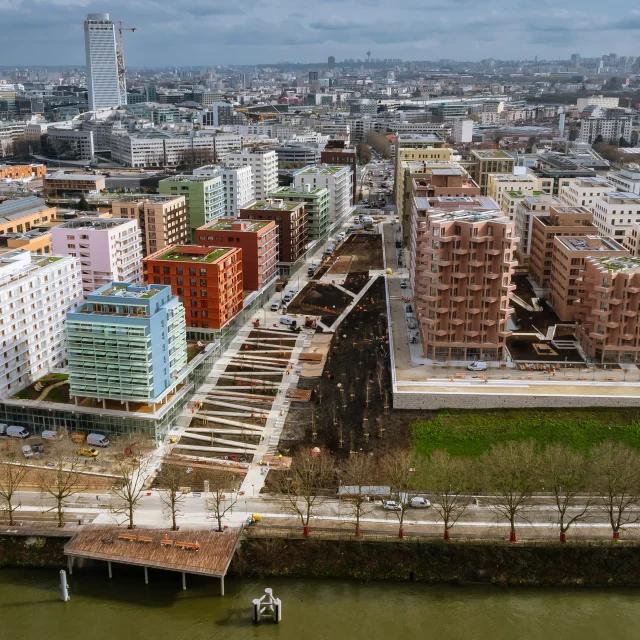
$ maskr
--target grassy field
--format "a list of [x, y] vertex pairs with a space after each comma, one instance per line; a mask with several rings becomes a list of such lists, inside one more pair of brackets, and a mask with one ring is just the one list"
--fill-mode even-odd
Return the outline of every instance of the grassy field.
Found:
[[418, 453], [428, 454], [435, 450], [447, 450], [450, 454], [458, 456], [478, 456], [495, 444], [509, 440], [533, 440], [541, 446], [556, 442], [567, 444], [580, 451], [586, 452], [595, 444], [605, 440], [621, 441], [640, 450], [640, 412], [633, 409], [566, 409], [562, 410], [542, 409], [523, 410], [456, 410], [440, 411], [434, 420], [414, 423], [411, 427], [415, 440], [415, 446]]

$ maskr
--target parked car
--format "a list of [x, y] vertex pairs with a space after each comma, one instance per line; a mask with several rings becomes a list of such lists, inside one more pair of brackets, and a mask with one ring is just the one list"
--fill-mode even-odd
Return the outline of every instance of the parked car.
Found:
[[402, 506], [399, 502], [391, 500], [390, 500], [383, 502], [383, 509], [393, 511], [398, 511], [402, 510]]
[[416, 497], [411, 498], [410, 502], [410, 506], [414, 508], [430, 508], [431, 504], [429, 500], [423, 497], [416, 496]]
[[413, 317], [409, 317], [407, 320], [407, 325], [409, 329], [413, 329], [412, 330], [417, 328], [417, 322], [415, 318]]
[[487, 363], [482, 361], [475, 361], [468, 365], [467, 369], [470, 371], [486, 371], [488, 367]]
[[270, 307], [271, 311], [277, 311], [280, 307], [280, 303], [278, 302], [273, 302]]
[[295, 328], [297, 325], [297, 321], [294, 319], [288, 316], [281, 316], [279, 321], [281, 325], [282, 324], [287, 325]]
[[27, 445], [26, 445], [22, 447], [22, 452], [24, 457], [27, 458], [32, 458], [34, 454], [33, 453], [31, 446]]
[[400, 284], [400, 288], [402, 289], [406, 289], [407, 287], [407, 281], [405, 280], [401, 280]]
[[92, 433], [87, 436], [87, 444], [100, 447], [108, 447], [110, 443], [107, 437], [103, 435], [99, 434]]
[[284, 302], [288, 303], [289, 302], [293, 299], [294, 295], [293, 292], [289, 292], [286, 292], [283, 297]]
[[92, 458], [96, 457], [100, 454], [99, 453], [95, 448], [89, 447], [82, 447], [77, 450], [77, 454], [81, 456], [86, 457]]

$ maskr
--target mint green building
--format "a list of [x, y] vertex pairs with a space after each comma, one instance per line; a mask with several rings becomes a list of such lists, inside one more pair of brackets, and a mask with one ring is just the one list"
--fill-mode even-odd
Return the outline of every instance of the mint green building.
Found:
[[329, 233], [331, 205], [330, 191], [325, 187], [313, 187], [310, 185], [305, 185], [299, 186], [292, 185], [285, 187], [281, 187], [269, 192], [268, 197], [294, 203], [304, 203], [307, 216], [307, 235], [309, 240], [316, 240], [324, 237]]
[[225, 197], [222, 173], [218, 174], [214, 176], [187, 175], [183, 174], [170, 177], [159, 182], [159, 191], [161, 195], [184, 196], [188, 207], [191, 241], [195, 243], [196, 229], [219, 217], [223, 216], [225, 212]]

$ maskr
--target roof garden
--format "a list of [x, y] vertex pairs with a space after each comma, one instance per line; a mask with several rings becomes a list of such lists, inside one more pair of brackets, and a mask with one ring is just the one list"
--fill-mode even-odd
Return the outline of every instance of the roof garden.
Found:
[[312, 165], [295, 172], [294, 175], [334, 175], [339, 173], [350, 168], [346, 165]]
[[212, 263], [224, 256], [226, 254], [235, 250], [231, 248], [209, 247], [203, 247], [191, 245], [189, 246], [178, 246], [172, 248], [155, 258], [155, 260], [161, 260], [187, 262]]
[[281, 200], [261, 201], [247, 207], [243, 208], [243, 210], [249, 210], [253, 211], [258, 210], [273, 211], [282, 210], [291, 211], [301, 206], [301, 204], [296, 202], [288, 202]]
[[50, 256], [39, 259], [38, 256], [32, 256], [32, 260], [36, 263], [38, 267], [44, 267], [48, 265], [57, 262], [63, 258], [60, 256]]
[[[218, 221], [212, 222], [204, 227], [207, 231], [224, 231], [231, 230], [239, 232], [255, 232], [271, 224], [271, 221], [256, 221], [239, 218], [240, 219], [234, 219], [227, 221]], [[239, 223], [237, 222], [243, 222], [247, 225], [245, 229], [233, 229], [231, 225]]]
[[309, 185], [304, 185], [310, 187], [307, 189], [296, 188], [293, 184], [291, 187], [281, 187], [269, 193], [269, 195], [276, 198], [285, 197], [301, 197], [319, 195], [323, 194], [324, 192], [329, 193], [328, 189], [325, 187], [313, 187]]
[[640, 268], [640, 257], [622, 256], [607, 256], [609, 257], [598, 258], [598, 263], [607, 269], [615, 272], [630, 269], [634, 270]]

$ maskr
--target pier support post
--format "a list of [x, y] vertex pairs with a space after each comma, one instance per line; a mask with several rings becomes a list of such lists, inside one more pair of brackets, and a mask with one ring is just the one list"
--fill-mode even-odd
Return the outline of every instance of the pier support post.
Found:
[[184, 572], [182, 572], [182, 586], [183, 590], [186, 590], [186, 573]]
[[225, 595], [224, 582], [224, 576], [221, 576], [220, 581], [220, 590], [221, 596], [223, 596]]
[[73, 556], [69, 556], [68, 559], [68, 566], [69, 574], [72, 575], [73, 571], [73, 566], [74, 558]]
[[112, 566], [111, 561], [107, 561], [108, 567], [108, 575], [111, 580], [112, 577]]
[[68, 601], [70, 598], [68, 591], [68, 585], [66, 576], [66, 572], [64, 570], [60, 570], [60, 580], [61, 600], [64, 602]]
[[144, 570], [144, 572], [145, 584], [148, 585], [148, 569], [145, 565]]

